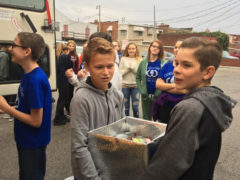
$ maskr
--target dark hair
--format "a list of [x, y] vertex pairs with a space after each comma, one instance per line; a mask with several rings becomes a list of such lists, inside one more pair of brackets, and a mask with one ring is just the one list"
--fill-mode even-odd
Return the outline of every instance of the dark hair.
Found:
[[63, 44], [62, 48], [62, 52], [63, 51], [69, 50], [68, 46], [65, 44]]
[[36, 61], [42, 56], [45, 50], [46, 45], [45, 44], [44, 40], [41, 35], [35, 33], [25, 32], [19, 32], [17, 35], [22, 46], [31, 49], [31, 55], [33, 60]]
[[222, 58], [222, 50], [220, 46], [217, 41], [210, 40], [199, 37], [191, 37], [186, 39], [185, 39], [181, 45], [180, 48], [186, 48], [195, 49], [194, 54], [193, 54], [200, 64], [200, 70], [203, 70], [209, 66], [214, 66], [216, 70], [218, 68]]
[[150, 59], [150, 55], [151, 53], [150, 49], [153, 44], [153, 43], [157, 43], [159, 47], [158, 59], [160, 60], [163, 59], [164, 55], [164, 51], [162, 42], [159, 40], [154, 40], [150, 45], [148, 49], [148, 53], [147, 57], [148, 61]]
[[108, 41], [112, 43], [112, 37], [109, 35], [103, 32], [95, 32], [97, 33], [93, 33], [89, 38], [90, 41], [92, 38], [99, 37], [103, 38]]
[[89, 63], [92, 56], [96, 55], [97, 54], [111, 54], [114, 58], [115, 61], [115, 55], [116, 57], [115, 51], [111, 43], [105, 39], [100, 37], [96, 37], [91, 39], [90, 39], [86, 48], [85, 49], [83, 54], [83, 58], [86, 63]]

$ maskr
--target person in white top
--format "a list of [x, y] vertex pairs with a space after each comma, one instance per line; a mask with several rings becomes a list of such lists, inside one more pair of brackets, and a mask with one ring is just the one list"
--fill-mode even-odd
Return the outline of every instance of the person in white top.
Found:
[[[85, 70], [84, 68], [79, 71], [78, 70], [78, 74], [75, 74], [73, 71], [73, 69], [70, 69], [66, 70], [65, 75], [67, 76], [69, 83], [73, 85], [75, 87], [77, 87], [80, 81], [85, 80], [86, 80], [86, 77], [90, 75], [89, 74], [86, 69]], [[119, 71], [119, 69], [116, 63], [115, 63], [114, 67], [115, 69], [113, 77], [111, 81], [112, 85], [119, 90], [123, 89], [122, 88], [122, 76]], [[119, 60], [117, 60], [118, 57], [116, 53], [116, 57], [115, 62], [119, 62]]]
[[142, 58], [141, 57], [139, 51], [135, 43], [129, 43], [126, 47], [120, 62], [119, 70], [122, 75], [123, 80], [122, 81], [122, 91], [124, 95], [125, 105], [125, 116], [129, 116], [130, 103], [130, 99], [132, 100], [132, 104], [133, 116], [138, 118], [139, 116], [139, 99], [140, 95], [136, 84], [136, 75], [139, 64]]
[[[77, 75], [73, 73], [73, 71], [72, 69], [68, 69], [65, 73], [66, 77], [67, 76], [69, 83], [75, 86], [75, 87], [78, 86], [80, 80], [86, 80], [86, 77], [90, 75], [89, 74], [84, 68], [80, 70]], [[119, 63], [119, 59], [117, 53], [117, 51], [115, 51], [116, 54], [114, 70], [114, 74], [112, 79], [111, 82], [113, 86], [119, 90], [123, 89], [122, 88], [122, 76], [119, 71], [118, 65]], [[90, 40], [95, 37], [100, 37], [105, 39], [112, 43], [112, 37], [107, 34], [103, 32], [98, 32], [93, 34], [92, 34], [89, 39]], [[84, 56], [82, 57], [84, 58]], [[84, 61], [84, 59], [82, 60]]]

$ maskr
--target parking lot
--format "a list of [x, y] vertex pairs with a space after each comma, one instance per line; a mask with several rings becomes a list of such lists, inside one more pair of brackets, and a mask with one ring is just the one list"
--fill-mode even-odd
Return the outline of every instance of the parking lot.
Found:
[[[240, 176], [240, 143], [239, 139], [240, 117], [240, 103], [238, 103], [233, 112], [233, 121], [231, 127], [223, 133], [223, 141], [221, 153], [216, 168], [215, 173], [214, 180], [238, 180]], [[47, 163], [46, 180], [61, 180], [72, 175], [71, 169], [70, 158], [70, 128], [69, 123], [63, 126], [52, 126], [52, 138], [50, 143], [47, 149]], [[18, 166], [16, 146], [14, 141], [13, 132], [13, 122], [8, 119], [3, 118], [6, 115], [0, 115], [0, 176], [0, 180], [14, 180], [18, 179]], [[213, 80], [212, 84], [220, 87], [229, 95], [233, 98], [240, 102], [240, 67], [220, 67]], [[55, 91], [53, 96], [57, 97], [57, 93]], [[53, 104], [53, 110], [55, 110], [56, 104]]]

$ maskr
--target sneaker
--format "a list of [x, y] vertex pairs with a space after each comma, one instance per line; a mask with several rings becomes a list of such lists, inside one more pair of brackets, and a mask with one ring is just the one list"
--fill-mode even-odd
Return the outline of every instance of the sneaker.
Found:
[[67, 122], [70, 122], [71, 116], [67, 114], [63, 116], [65, 116], [67, 120]]
[[52, 99], [52, 103], [55, 103], [55, 99], [53, 97]]
[[15, 119], [13, 118], [9, 118], [8, 121], [11, 122]]
[[57, 118], [55, 117], [53, 121], [53, 125], [58, 126], [58, 125], [62, 125], [66, 124], [67, 120], [68, 119], [64, 116], [62, 116]]
[[64, 180], [74, 180], [74, 176], [70, 176], [72, 177], [65, 178]]

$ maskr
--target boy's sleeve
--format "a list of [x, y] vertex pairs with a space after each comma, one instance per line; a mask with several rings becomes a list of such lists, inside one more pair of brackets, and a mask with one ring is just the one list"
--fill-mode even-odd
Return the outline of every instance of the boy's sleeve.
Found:
[[71, 138], [72, 144], [72, 152], [71, 150], [73, 160], [75, 164], [74, 165], [73, 172], [74, 176], [78, 179], [88, 179], [95, 180], [100, 179], [100, 178], [97, 171], [91, 156], [90, 152], [88, 151], [87, 134], [89, 130], [89, 106], [83, 100], [76, 97], [74, 97], [71, 104], [71, 126], [72, 140]]
[[[176, 105], [171, 114], [171, 118], [165, 135], [162, 139], [146, 171], [141, 180], [153, 180], [162, 179], [175, 180], [180, 178], [191, 166], [193, 162], [195, 157], [195, 153], [199, 146], [198, 137], [198, 124], [200, 120], [202, 111], [202, 106], [198, 104], [199, 102], [190, 100], [186, 103], [183, 101]], [[198, 108], [194, 108], [197, 104]]]
[[29, 81], [28, 92], [29, 101], [30, 105], [30, 109], [39, 109], [43, 107], [44, 96], [43, 87], [41, 85], [41, 81], [37, 79], [31, 79], [33, 80]]
[[68, 82], [75, 87], [77, 87], [79, 82], [79, 79], [78, 79], [76, 74], [74, 72], [73, 75], [71, 78], [68, 78]]

